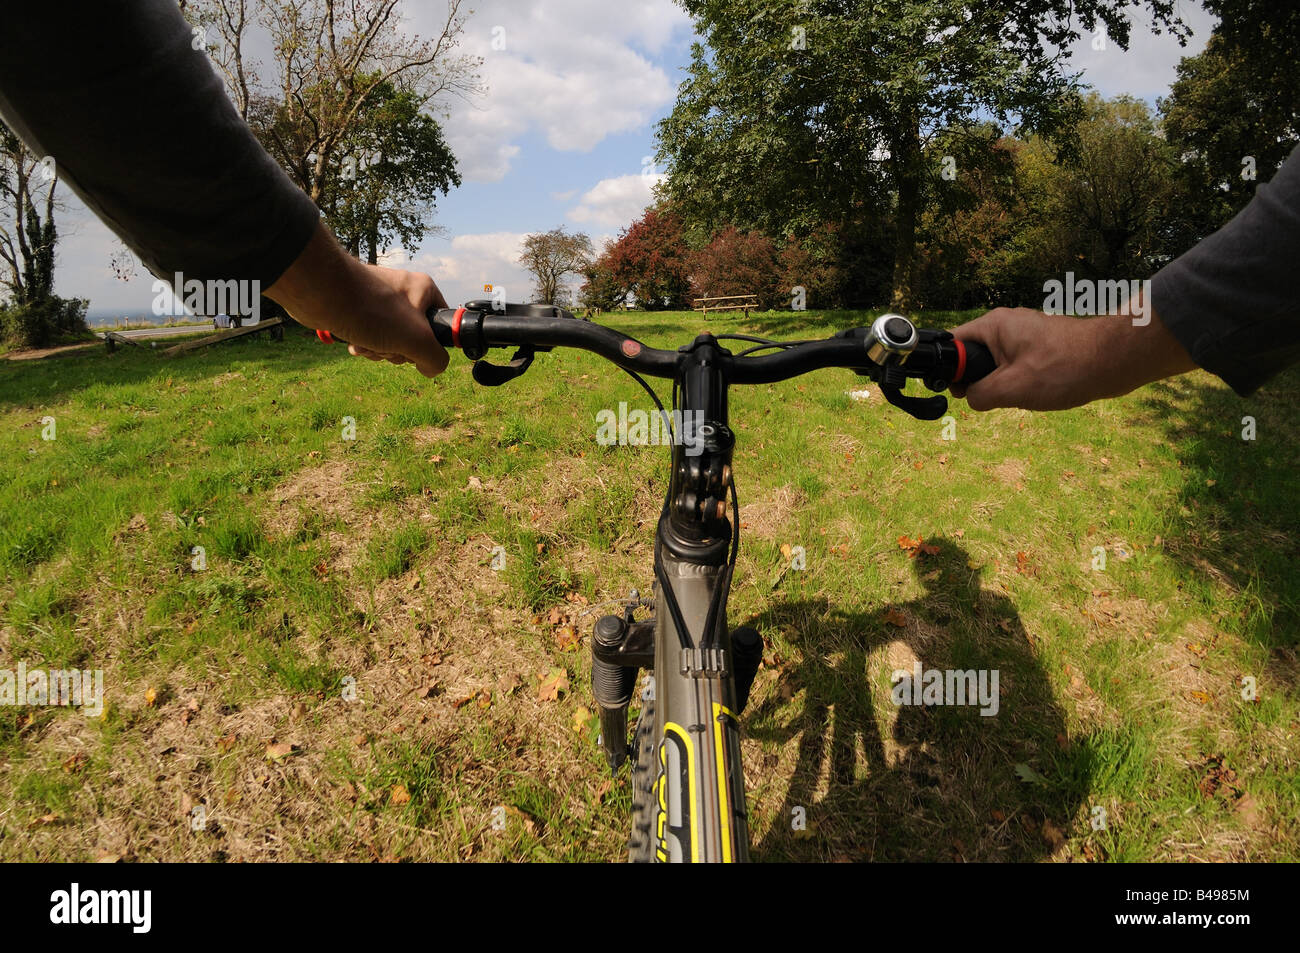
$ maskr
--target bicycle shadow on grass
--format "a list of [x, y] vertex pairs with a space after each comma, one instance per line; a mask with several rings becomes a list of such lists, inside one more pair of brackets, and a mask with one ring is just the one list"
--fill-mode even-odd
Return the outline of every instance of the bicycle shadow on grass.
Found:
[[[764, 774], [790, 782], [753, 857], [760, 860], [1030, 861], [1052, 857], [1064, 838], [1087, 829], [1085, 804], [1095, 758], [1087, 739], [1067, 739], [1066, 720], [1011, 600], [980, 585], [979, 571], [970, 569], [967, 553], [950, 540], [938, 539], [936, 553], [919, 556], [913, 566], [927, 594], [911, 602], [867, 612], [843, 611], [822, 598], [776, 604], [750, 622], [769, 636], [780, 629], [797, 655], [744, 715], [745, 735], [765, 743]], [[895, 704], [892, 672], [907, 671], [899, 686], [914, 681], [917, 665], [923, 670], [985, 670], [985, 700], [996, 696], [996, 714], [981, 715], [981, 702], [965, 705]], [[792, 771], [781, 751], [791, 744], [798, 746]], [[1027, 766], [1028, 782], [1018, 775], [1017, 765]], [[992, 692], [992, 671], [998, 671], [997, 693]]]

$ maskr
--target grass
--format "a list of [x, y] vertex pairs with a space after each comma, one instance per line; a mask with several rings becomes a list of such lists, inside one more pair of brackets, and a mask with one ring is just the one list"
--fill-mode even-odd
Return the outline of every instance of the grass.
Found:
[[[636, 384], [595, 357], [565, 351], [541, 355], [526, 377], [496, 390], [476, 387], [460, 357], [440, 381], [357, 359], [293, 333], [283, 342], [243, 339], [169, 360], [145, 349], [92, 350], [0, 366], [0, 668], [103, 668], [108, 705], [99, 719], [66, 709], [0, 706], [0, 857], [9, 860], [499, 860], [613, 860], [622, 857], [630, 802], [626, 772], [611, 780], [595, 745], [587, 641], [599, 604], [649, 586], [651, 542], [666, 470], [663, 447], [600, 447], [595, 438], [598, 411], [648, 403]], [[754, 855], [759, 860], [1296, 860], [1300, 855], [1299, 577], [1295, 572], [1300, 437], [1292, 418], [1300, 377], [1289, 373], [1247, 402], [1204, 373], [1152, 386], [1129, 397], [1062, 414], [974, 413], [954, 402], [955, 439], [901, 414], [845, 371], [731, 392], [743, 536], [730, 619], [759, 627], [766, 655], [742, 722]], [[890, 673], [922, 667], [998, 670], [999, 712], [894, 706]], [[710, 328], [803, 337], [869, 322], [867, 314], [710, 316]], [[703, 325], [695, 314], [618, 314], [608, 320], [661, 347], [687, 342]], [[541, 700], [538, 685], [561, 671], [569, 684], [557, 700]], [[804, 547], [806, 569], [789, 570], [782, 545]], [[948, 326], [963, 316], [930, 313], [924, 323]], [[207, 810], [207, 827], [190, 829], [196, 804]], [[1254, 417], [1257, 439], [1242, 440], [1243, 417]], [[927, 544], [912, 557], [902, 536]]]

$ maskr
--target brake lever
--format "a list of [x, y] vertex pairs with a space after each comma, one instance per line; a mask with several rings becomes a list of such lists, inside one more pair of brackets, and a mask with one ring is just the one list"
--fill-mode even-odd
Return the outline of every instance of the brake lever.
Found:
[[888, 402], [916, 419], [927, 421], [933, 421], [942, 418], [948, 410], [948, 399], [942, 394], [926, 397], [906, 396], [899, 388], [881, 384], [880, 389], [882, 394]]
[[518, 349], [512, 359], [507, 365], [497, 365], [482, 359], [475, 361], [472, 368], [472, 376], [477, 383], [484, 386], [500, 386], [522, 375], [533, 362], [535, 351], [532, 346], [525, 346]]

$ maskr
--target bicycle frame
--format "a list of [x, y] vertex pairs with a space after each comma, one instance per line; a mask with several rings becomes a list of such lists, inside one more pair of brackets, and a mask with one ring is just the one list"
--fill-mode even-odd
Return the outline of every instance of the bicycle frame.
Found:
[[680, 401], [674, 403], [684, 427], [694, 426], [699, 455], [688, 456], [684, 438], [674, 442], [669, 497], [656, 531], [655, 560], [658, 591], [655, 632], [655, 736], [659, 741], [659, 773], [652, 791], [657, 807], [653, 837], [659, 861], [746, 861], [749, 843], [743, 776], [741, 769], [735, 658], [726, 619], [726, 599], [732, 565], [728, 557], [737, 528], [726, 517], [734, 440], [728, 425], [728, 381], [719, 366], [720, 347], [709, 335], [700, 337], [683, 360], [678, 379]]

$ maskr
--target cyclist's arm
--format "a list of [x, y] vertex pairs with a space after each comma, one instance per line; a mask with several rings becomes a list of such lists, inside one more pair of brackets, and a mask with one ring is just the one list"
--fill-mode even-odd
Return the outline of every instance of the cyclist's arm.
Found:
[[60, 179], [132, 248], [152, 274], [171, 284], [177, 274], [201, 281], [254, 281], [303, 325], [333, 330], [364, 356], [415, 363], [425, 375], [439, 372], [447, 360], [422, 315], [427, 307], [445, 302], [428, 276], [363, 265], [344, 253], [321, 222], [319, 210], [264, 151], [227, 97], [224, 87], [173, 0], [70, 0], [7, 5], [0, 30], [0, 116], [35, 156], [53, 158]]
[[1268, 185], [1261, 185], [1250, 204], [1226, 226], [1158, 273], [1153, 280], [1149, 323], [1136, 325], [1125, 315], [1080, 319], [1047, 315], [1026, 309], [997, 309], [953, 331], [957, 337], [987, 343], [998, 362], [999, 368], [965, 395], [973, 408], [982, 410], [1008, 406], [1042, 410], [1063, 409], [1126, 393], [1144, 384], [1201, 367], [1219, 376], [1244, 397], [1300, 358], [1300, 294], [1295, 273], [1300, 254], [1300, 148]]
[[1300, 151], [1297, 147], [1271, 182], [1260, 186], [1251, 202], [1228, 224], [1158, 273], [1153, 280], [1153, 300], [1167, 327], [1199, 365], [1220, 377], [1244, 397], [1300, 358], [1300, 205]]
[[0, 33], [0, 115], [36, 156], [53, 158], [60, 179], [130, 246], [154, 275], [170, 282], [178, 271], [198, 280], [258, 280], [264, 288], [276, 281], [305, 247], [320, 217], [313, 201], [290, 181], [240, 118], [203, 51], [193, 49], [193, 32], [173, 0], [74, 0], [70, 2], [7, 4]]

